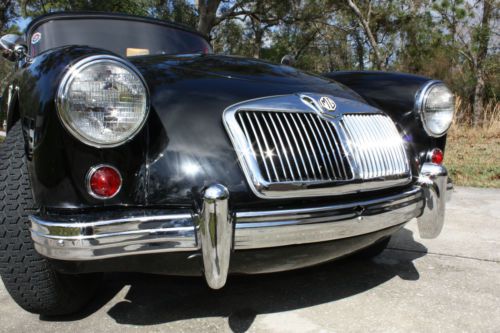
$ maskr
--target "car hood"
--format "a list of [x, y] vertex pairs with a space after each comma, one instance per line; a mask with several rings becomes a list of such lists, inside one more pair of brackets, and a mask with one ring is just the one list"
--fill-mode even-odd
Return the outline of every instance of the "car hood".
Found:
[[185, 55], [169, 56], [162, 55], [158, 56], [149, 56], [134, 58], [130, 60], [147, 72], [152, 71], [161, 71], [168, 68], [174, 72], [181, 71], [185, 74], [199, 75], [208, 74], [229, 79], [244, 80], [254, 80], [279, 84], [294, 85], [301, 85], [305, 83], [312, 85], [328, 84], [329, 80], [323, 77], [305, 73], [292, 67], [273, 64], [262, 60], [233, 56], [211, 55]]
[[254, 196], [248, 186], [238, 162], [237, 156], [223, 124], [223, 112], [230, 106], [243, 101], [270, 96], [295, 94], [303, 92], [326, 94], [334, 97], [339, 108], [348, 107], [348, 102], [354, 100], [365, 103], [358, 95], [342, 85], [332, 80], [308, 74], [287, 66], [276, 65], [253, 59], [211, 55], [202, 56], [150, 56], [131, 59], [142, 74], [150, 90], [151, 104], [148, 126], [147, 199], [148, 205], [161, 205], [172, 204], [185, 205], [192, 201], [203, 187], [215, 182], [225, 184], [231, 192], [233, 204], [244, 203], [248, 207], [253, 204], [262, 206], [263, 202]]

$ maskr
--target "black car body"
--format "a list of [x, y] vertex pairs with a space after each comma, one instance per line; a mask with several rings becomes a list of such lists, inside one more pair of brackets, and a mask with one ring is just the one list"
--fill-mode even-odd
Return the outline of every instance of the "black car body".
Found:
[[[253, 59], [214, 55], [206, 39], [189, 28], [150, 19], [113, 14], [81, 13], [77, 14], [53, 14], [36, 19], [28, 26], [25, 39], [29, 44], [3, 42], [9, 56], [17, 61], [17, 71], [3, 96], [2, 109], [7, 114], [8, 134], [23, 142], [20, 154], [27, 171], [34, 209], [18, 213], [28, 221], [23, 232], [30, 233], [34, 248], [28, 254], [46, 262], [46, 271], [68, 278], [106, 271], [135, 271], [185, 275], [204, 275], [211, 288], [222, 288], [229, 273], [261, 273], [288, 270], [317, 264], [367, 248], [378, 248], [408, 221], [417, 216], [422, 236], [435, 237], [441, 232], [448, 181], [446, 170], [438, 159], [445, 145], [451, 95], [441, 82], [406, 74], [374, 72], [340, 72], [317, 76], [289, 67]], [[5, 283], [15, 299], [27, 310], [51, 314], [74, 311], [78, 306], [61, 308], [15, 294], [16, 282]], [[1, 272], [5, 281], [13, 278], [7, 262]], [[4, 261], [27, 253], [5, 252]], [[20, 196], [6, 183], [4, 191]], [[1, 244], [13, 244], [6, 233]], [[0, 230], [7, 230], [6, 216]]]

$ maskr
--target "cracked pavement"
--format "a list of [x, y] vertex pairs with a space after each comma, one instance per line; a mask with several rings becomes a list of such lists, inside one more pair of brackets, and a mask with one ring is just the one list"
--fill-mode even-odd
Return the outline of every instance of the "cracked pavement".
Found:
[[102, 286], [100, 296], [79, 315], [67, 318], [41, 318], [20, 309], [10, 298], [0, 281], [0, 332], [124, 332], [396, 332], [406, 331], [419, 332], [500, 332], [500, 189], [459, 188], [455, 190], [447, 211], [445, 227], [440, 237], [434, 240], [423, 240], [418, 237], [416, 222], [412, 221], [392, 239], [388, 249], [371, 261], [343, 260], [304, 270], [269, 275], [231, 277], [223, 290], [215, 292], [208, 289], [201, 278], [183, 278], [136, 274], [112, 274], [107, 276]]

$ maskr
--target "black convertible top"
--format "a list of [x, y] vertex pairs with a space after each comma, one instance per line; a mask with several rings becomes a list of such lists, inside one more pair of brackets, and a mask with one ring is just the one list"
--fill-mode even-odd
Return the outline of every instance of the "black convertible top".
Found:
[[208, 37], [200, 33], [196, 30], [186, 25], [164, 20], [141, 16], [118, 13], [95, 12], [89, 11], [72, 11], [70, 12], [55, 12], [36, 17], [35, 19], [30, 22], [26, 29], [26, 37], [30, 36], [33, 31], [39, 26], [44, 23], [52, 20], [63, 19], [69, 19], [94, 18], [116, 20], [129, 20], [152, 23], [167, 26], [173, 28], [182, 30], [196, 34], [208, 41], [209, 41]]

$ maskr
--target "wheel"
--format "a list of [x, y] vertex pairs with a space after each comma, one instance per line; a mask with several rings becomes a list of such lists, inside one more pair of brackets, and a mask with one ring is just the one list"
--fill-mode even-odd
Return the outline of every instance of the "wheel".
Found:
[[21, 307], [30, 312], [49, 316], [70, 314], [79, 310], [94, 296], [101, 275], [64, 275], [52, 269], [48, 260], [37, 253], [31, 240], [28, 216], [38, 210], [33, 198], [29, 177], [25, 153], [24, 140], [20, 121], [10, 131], [4, 143], [0, 144], [0, 274], [6, 288], [12, 297]]
[[391, 237], [387, 237], [383, 239], [363, 249], [362, 249], [354, 254], [353, 257], [360, 259], [370, 259], [382, 253], [387, 247], [390, 241]]

